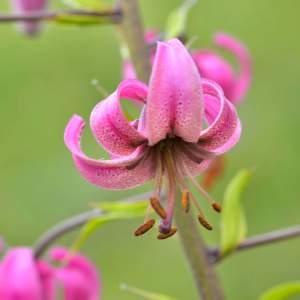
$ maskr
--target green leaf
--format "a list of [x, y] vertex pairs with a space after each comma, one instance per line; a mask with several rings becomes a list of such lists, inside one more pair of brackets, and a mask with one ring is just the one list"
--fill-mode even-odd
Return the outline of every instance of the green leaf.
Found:
[[291, 283], [287, 283], [276, 286], [265, 292], [259, 299], [260, 300], [284, 300], [291, 299], [289, 298], [296, 295], [300, 295], [300, 282], [289, 282]]
[[107, 9], [112, 7], [113, 6], [105, 1], [97, 0], [62, 0], [63, 3], [72, 8], [77, 9], [97, 10], [102, 10]]
[[88, 15], [77, 15], [65, 13], [61, 13], [54, 19], [52, 20], [58, 23], [63, 24], [84, 26], [86, 25], [105, 24], [111, 24], [111, 18], [109, 17], [103, 17]]
[[220, 247], [221, 251], [221, 255], [224, 255], [235, 249], [236, 246], [245, 238], [246, 234], [246, 221], [245, 216], [240, 203], [242, 193], [248, 184], [250, 180], [252, 173], [251, 171], [244, 169], [238, 172], [228, 185], [225, 191], [221, 217], [221, 243]]
[[177, 8], [169, 14], [167, 21], [165, 32], [166, 37], [166, 41], [172, 38], [178, 37], [184, 33], [185, 31], [187, 15], [189, 11], [194, 4], [196, 4], [197, 0], [185, 0], [182, 4], [182, 5]]
[[96, 230], [100, 229], [104, 225], [110, 222], [118, 220], [135, 218], [140, 217], [145, 215], [146, 208], [148, 207], [148, 200], [143, 201], [125, 201], [109, 202], [105, 202], [97, 203], [96, 205], [99, 209], [103, 211], [103, 215], [91, 220], [84, 225], [80, 232], [78, 236], [73, 243], [71, 247], [72, 251], [78, 251], [91, 234]]
[[127, 291], [139, 296], [143, 297], [144, 299], [153, 300], [178, 300], [174, 298], [166, 295], [155, 293], [150, 292], [137, 288], [129, 286], [126, 284], [121, 284], [121, 289], [125, 291]]
[[131, 201], [122, 201], [112, 202], [107, 201], [98, 203], [95, 206], [104, 211], [113, 212], [123, 212], [123, 213], [127, 212], [136, 213], [145, 212], [146, 208], [147, 208], [149, 203], [148, 198], [147, 200], [141, 201], [135, 201], [129, 202]]

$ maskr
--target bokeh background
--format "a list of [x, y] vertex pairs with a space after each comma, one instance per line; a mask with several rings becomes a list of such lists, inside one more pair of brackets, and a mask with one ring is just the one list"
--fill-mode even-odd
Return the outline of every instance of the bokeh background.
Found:
[[[64, 218], [88, 209], [90, 202], [105, 200], [116, 200], [151, 188], [152, 185], [132, 191], [117, 192], [100, 190], [86, 183], [77, 173], [62, 138], [65, 125], [73, 113], [79, 113], [87, 119], [92, 108], [102, 96], [90, 83], [95, 77], [107, 91], [114, 90], [120, 79], [120, 59], [115, 27], [109, 26], [83, 28], [48, 25], [37, 39], [26, 39], [16, 31], [14, 25], [0, 25], [0, 161], [0, 233], [10, 245], [31, 245], [45, 230]], [[251, 0], [229, 0], [225, 1], [207, 0], [199, 3], [191, 12], [188, 23], [188, 36], [199, 36], [193, 47], [211, 46], [211, 36], [215, 31], [223, 30], [239, 37], [247, 44], [253, 57], [254, 80], [251, 90], [239, 110], [244, 130], [240, 144], [228, 156], [226, 173], [212, 193], [215, 198], [222, 199], [224, 187], [237, 170], [243, 167], [255, 167], [254, 177], [244, 196], [244, 205], [248, 219], [249, 235], [256, 234], [300, 223], [299, 180], [300, 176], [299, 147], [300, 90], [299, 85], [300, 62], [299, 18], [300, 2], [295, 1]], [[108, 300], [141, 298], [119, 290], [119, 285], [123, 282], [145, 289], [169, 294], [182, 300], [197, 299], [193, 281], [183, 258], [177, 238], [160, 241], [155, 240], [155, 230], [139, 239], [133, 237], [132, 232], [140, 223], [141, 219], [110, 224], [93, 235], [82, 250], [96, 262], [101, 271], [103, 290], [103, 299]], [[282, 243], [236, 254], [220, 264], [218, 269], [228, 300], [254, 300], [266, 289], [278, 283], [300, 279], [299, 256], [300, 238]], [[163, 30], [166, 17], [171, 10], [179, 4], [179, 0], [140, 0], [146, 26]], [[98, 148], [86, 129], [84, 145], [88, 153], [99, 154]], [[210, 244], [218, 244], [219, 234], [217, 230], [212, 233], [203, 233]], [[75, 235], [71, 234], [62, 240], [62, 244], [69, 245]], [[8, 11], [8, 1], [1, 0], [0, 11]], [[219, 217], [210, 216], [217, 228]], [[51, 8], [63, 6], [53, 0]]]

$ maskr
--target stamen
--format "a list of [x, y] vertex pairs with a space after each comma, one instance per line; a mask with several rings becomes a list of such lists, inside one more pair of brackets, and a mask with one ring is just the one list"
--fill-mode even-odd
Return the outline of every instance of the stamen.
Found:
[[176, 227], [172, 227], [169, 231], [170, 232], [164, 233], [160, 232], [157, 236], [157, 239], [162, 240], [168, 238], [172, 236], [177, 232], [177, 228]]
[[161, 193], [162, 186], [163, 182], [163, 167], [161, 159], [161, 156], [159, 151], [158, 150], [158, 154], [156, 150], [155, 157], [156, 167], [155, 184], [155, 191], [156, 195], [160, 195]]
[[204, 216], [200, 214], [198, 215], [198, 219], [200, 223], [200, 224], [208, 230], [212, 230], [213, 228], [207, 221], [204, 217]]
[[212, 205], [213, 208], [216, 212], [221, 213], [222, 209], [221, 205], [217, 202], [214, 202]]
[[187, 213], [189, 211], [190, 205], [190, 193], [187, 189], [183, 189], [182, 194], [182, 206], [185, 212]]
[[162, 206], [158, 198], [156, 197], [152, 197], [151, 196], [150, 201], [152, 207], [155, 211], [162, 219], [166, 219], [167, 218], [167, 214], [165, 210]]
[[135, 230], [134, 233], [135, 236], [139, 236], [142, 235], [148, 231], [154, 226], [155, 222], [155, 220], [153, 219], [151, 219], [147, 221]]

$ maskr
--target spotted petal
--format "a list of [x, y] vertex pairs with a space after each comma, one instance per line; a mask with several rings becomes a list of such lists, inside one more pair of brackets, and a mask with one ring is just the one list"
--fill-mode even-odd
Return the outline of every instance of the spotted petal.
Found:
[[65, 130], [64, 140], [66, 145], [71, 152], [76, 166], [79, 171], [84, 178], [91, 183], [104, 188], [113, 189], [120, 189], [131, 188], [142, 184], [153, 176], [153, 167], [150, 159], [146, 159], [147, 149], [144, 145], [137, 147], [135, 151], [128, 155], [120, 158], [112, 159], [111, 160], [93, 159], [84, 154], [80, 146], [80, 140], [82, 131], [85, 125], [84, 121], [80, 116], [74, 115], [69, 122]]
[[168, 42], [158, 42], [158, 44], [149, 85], [149, 90], [145, 115], [147, 136], [149, 141], [149, 145], [153, 145], [165, 138], [168, 134], [172, 135], [176, 135], [188, 142], [195, 142], [198, 140], [201, 128], [202, 108], [202, 103], [201, 80], [194, 62], [187, 50], [180, 41], [175, 39]]
[[120, 102], [122, 98], [125, 98], [136, 103], [144, 104], [147, 94], [147, 88], [143, 83], [136, 80], [124, 80], [118, 87], [116, 91], [107, 98], [96, 105], [91, 114], [90, 121], [90, 125], [93, 133], [97, 141], [110, 153], [116, 155], [127, 155], [133, 152], [137, 146], [142, 144], [146, 139], [126, 118], [122, 110]]
[[215, 83], [208, 80], [203, 80], [203, 85], [205, 108], [205, 115], [209, 125], [201, 134], [198, 144], [201, 148], [216, 154], [221, 154], [226, 152], [232, 148], [239, 140], [241, 132], [241, 125], [234, 106], [233, 104], [226, 99], [221, 88]]

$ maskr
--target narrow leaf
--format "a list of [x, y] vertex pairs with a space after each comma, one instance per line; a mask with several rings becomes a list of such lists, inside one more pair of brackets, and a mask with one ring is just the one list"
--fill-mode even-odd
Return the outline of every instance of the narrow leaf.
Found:
[[118, 220], [135, 218], [139, 217], [144, 216], [146, 209], [148, 205], [148, 201], [119, 201], [115, 202], [104, 202], [98, 203], [95, 205], [103, 211], [103, 215], [91, 220], [84, 225], [80, 232], [78, 236], [73, 243], [71, 248], [74, 252], [78, 251], [91, 234], [95, 231], [99, 229], [104, 225], [110, 222]]
[[111, 5], [110, 5], [104, 1], [98, 0], [62, 0], [63, 3], [68, 6], [75, 9], [80, 9], [97, 10], [101, 10], [111, 8]]
[[131, 202], [127, 201], [123, 201], [111, 202], [107, 201], [98, 203], [96, 205], [98, 208], [104, 211], [113, 212], [134, 212], [132, 213], [139, 212], [144, 212], [147, 207], [149, 203], [148, 199], [143, 201], [133, 201]]
[[121, 284], [121, 286], [120, 286], [122, 290], [127, 291], [139, 296], [143, 297], [144, 299], [153, 300], [177, 300], [174, 298], [166, 295], [155, 293], [149, 292], [141, 289], [129, 286], [126, 284]]
[[189, 11], [194, 4], [196, 4], [197, 0], [187, 0], [182, 3], [182, 5], [177, 8], [169, 14], [167, 21], [165, 32], [166, 38], [166, 40], [173, 38], [178, 37], [184, 33], [185, 32], [187, 15]]
[[300, 282], [289, 282], [291, 283], [287, 283], [276, 286], [265, 292], [259, 299], [260, 300], [284, 300], [291, 299], [289, 298], [298, 294], [300, 298]]
[[112, 20], [111, 17], [106, 16], [102, 16], [82, 15], [77, 15], [65, 13], [61, 13], [54, 19], [52, 20], [57, 23], [71, 25], [75, 25], [82, 26], [100, 24], [111, 24]]
[[221, 254], [224, 255], [231, 251], [245, 238], [246, 234], [246, 221], [244, 213], [240, 203], [241, 199], [242, 193], [248, 184], [250, 180], [252, 173], [248, 170], [244, 169], [239, 171], [231, 181], [228, 185], [225, 191], [222, 211], [221, 224]]

